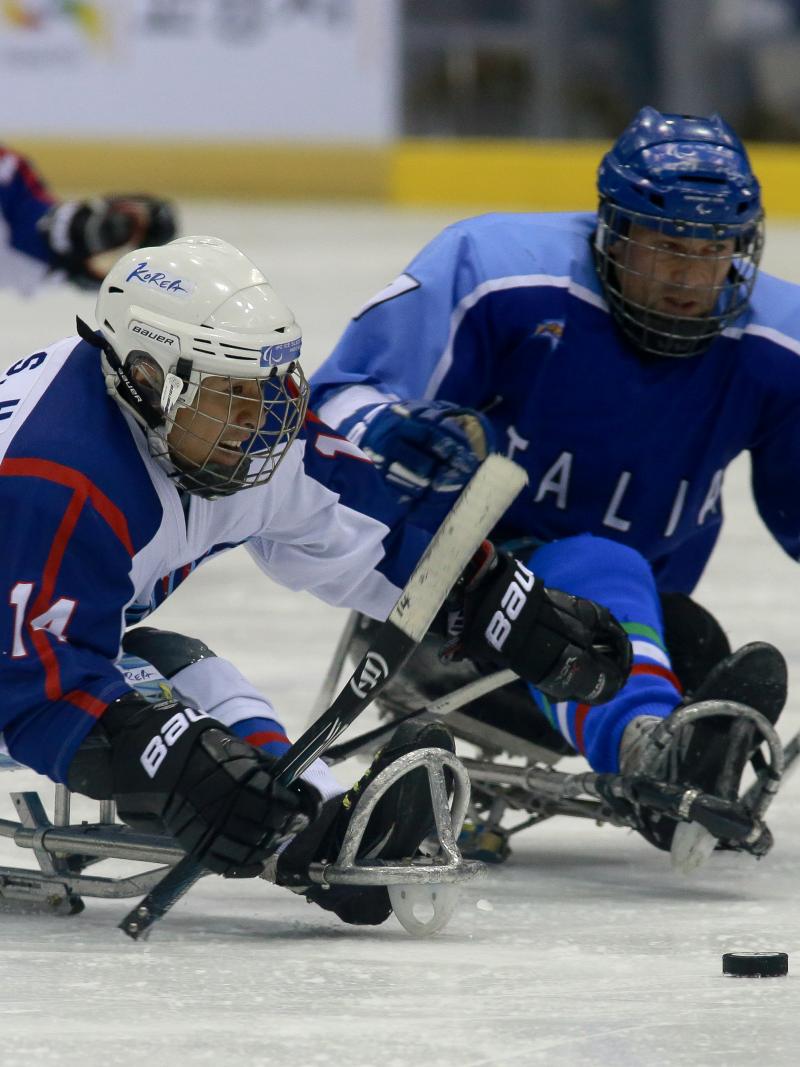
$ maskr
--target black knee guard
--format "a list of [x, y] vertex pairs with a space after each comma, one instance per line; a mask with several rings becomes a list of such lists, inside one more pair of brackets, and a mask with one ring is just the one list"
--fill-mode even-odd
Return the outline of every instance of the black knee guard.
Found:
[[183, 669], [194, 663], [204, 659], [215, 657], [215, 653], [206, 646], [201, 640], [170, 631], [163, 631], [149, 626], [140, 626], [127, 632], [123, 637], [122, 646], [124, 652], [136, 656], [152, 665], [164, 678], [169, 679]]
[[660, 598], [664, 621], [664, 637], [674, 671], [680, 681], [685, 693], [695, 690], [704, 680], [711, 669], [731, 652], [731, 647], [727, 636], [719, 623], [711, 613], [687, 595], [682, 593], [661, 593]]
[[[145, 626], [141, 626], [125, 633], [122, 642], [123, 652], [149, 662], [165, 678], [169, 679], [189, 665], [216, 655], [201, 640], [176, 633]], [[67, 783], [69, 789], [97, 800], [112, 799], [111, 746], [104, 724], [101, 720], [86, 737], [69, 767]]]

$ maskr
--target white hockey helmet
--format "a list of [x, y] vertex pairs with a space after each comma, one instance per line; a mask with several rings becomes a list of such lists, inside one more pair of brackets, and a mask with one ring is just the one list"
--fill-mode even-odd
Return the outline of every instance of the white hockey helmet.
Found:
[[292, 314], [257, 267], [240, 250], [213, 236], [184, 237], [163, 246], [136, 250], [120, 258], [103, 281], [95, 311], [102, 341], [82, 328], [81, 335], [101, 345], [108, 392], [147, 429], [151, 453], [162, 462], [183, 489], [212, 499], [267, 482], [302, 425], [308, 402], [308, 385], [299, 364], [301, 331]]

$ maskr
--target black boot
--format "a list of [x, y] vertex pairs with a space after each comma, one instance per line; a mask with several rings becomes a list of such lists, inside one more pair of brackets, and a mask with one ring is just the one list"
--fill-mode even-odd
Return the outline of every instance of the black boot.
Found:
[[[730, 654], [713, 667], [701, 684], [684, 698], [683, 705], [692, 705], [708, 700], [731, 701], [745, 705], [763, 714], [774, 726], [787, 700], [787, 666], [784, 658], [777, 648], [765, 642], [753, 642]], [[736, 720], [728, 718], [713, 718], [699, 721], [691, 732], [682, 761], [681, 776], [706, 792], [723, 795], [717, 788], [719, 770], [731, 744], [730, 734]], [[736, 773], [732, 776], [731, 787], [736, 788], [746, 764], [758, 743], [753, 726], [749, 726], [742, 737], [737, 740]], [[723, 799], [735, 799], [735, 794]]]
[[[696, 788], [727, 800], [737, 800], [743, 770], [762, 740], [752, 724], [730, 717], [712, 716], [687, 725], [674, 734], [669, 747], [658, 747], [650, 738], [657, 737], [660, 720], [654, 719], [636, 742], [638, 749], [637, 758], [629, 759], [623, 767], [624, 774], [639, 773], [668, 782]], [[678, 710], [706, 701], [722, 701], [742, 704], [762, 713], [774, 726], [787, 700], [787, 666], [782, 654], [772, 645], [754, 641], [727, 656], [715, 665], [693, 692], [686, 694]], [[677, 822], [668, 816], [654, 812], [642, 812], [641, 833], [656, 847], [670, 849]]]
[[[386, 921], [392, 910], [387, 889], [383, 886], [322, 886], [310, 883], [308, 873], [310, 864], [334, 862], [338, 855], [352, 814], [363, 792], [379, 773], [402, 755], [424, 748], [438, 748], [454, 752], [453, 738], [447, 727], [440, 723], [417, 723], [412, 721], [402, 724], [383, 748], [378, 751], [367, 771], [348, 792], [327, 802], [316, 820], [295, 838], [277, 860], [276, 883], [306, 896], [307, 900], [335, 913], [344, 922], [357, 925], [376, 925]], [[413, 857], [421, 843], [435, 827], [427, 770], [420, 768], [405, 775], [380, 799], [370, 818], [358, 855], [359, 859], [397, 861]]]
[[705, 608], [686, 594], [678, 593], [661, 593], [660, 598], [664, 627], [664, 639], [673, 670], [680, 681], [684, 691], [695, 689], [703, 682], [710, 671], [721, 661], [731, 654], [730, 642], [717, 619]]

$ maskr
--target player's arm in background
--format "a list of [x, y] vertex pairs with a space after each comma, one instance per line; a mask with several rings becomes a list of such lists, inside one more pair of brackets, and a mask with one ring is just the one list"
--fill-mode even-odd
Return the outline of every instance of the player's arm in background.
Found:
[[129, 575], [133, 550], [124, 517], [77, 473], [43, 460], [5, 459], [0, 467], [0, 506], [4, 519], [0, 527], [0, 611], [3, 655], [0, 659], [0, 724], [8, 750], [15, 759], [62, 783], [75, 751], [110, 703], [131, 690], [113, 663], [118, 655], [124, 607], [133, 593]]
[[[478, 407], [487, 398], [492, 382], [491, 351], [487, 351], [479, 313], [457, 316], [459, 302], [473, 293], [485, 277], [470, 231], [460, 224], [444, 230], [411, 262], [406, 271], [373, 297], [353, 318], [333, 351], [312, 378], [312, 406], [323, 421], [349, 437], [376, 407], [398, 401], [444, 400], [468, 407]], [[458, 371], [442, 390], [442, 379], [453, 350], [454, 332], [458, 334]]]
[[84, 200], [58, 201], [31, 163], [10, 148], [0, 146], [0, 213], [5, 230], [3, 237], [5, 247], [0, 253], [0, 286], [13, 288], [26, 295], [34, 291], [55, 271], [77, 285], [93, 287], [99, 283], [117, 258], [132, 248], [165, 243], [175, 236], [177, 227], [174, 207], [163, 199], [141, 194], [100, 196]]
[[0, 221], [4, 230], [0, 239], [4, 247], [0, 251], [0, 286], [14, 288], [26, 295], [36, 289], [53, 269], [53, 258], [47, 239], [38, 224], [57, 202], [39, 174], [29, 162], [9, 148], [0, 145]]
[[493, 236], [495, 215], [453, 225], [436, 237], [411, 263], [403, 273], [362, 308], [348, 326], [330, 357], [312, 377], [312, 405], [323, 420], [363, 448], [380, 470], [390, 488], [420, 524], [435, 529], [482, 458], [495, 448], [490, 423], [480, 412], [498, 394], [503, 350], [511, 350], [519, 340], [520, 327], [512, 313], [499, 315], [491, 294], [509, 290], [509, 280], [496, 278], [502, 259]]

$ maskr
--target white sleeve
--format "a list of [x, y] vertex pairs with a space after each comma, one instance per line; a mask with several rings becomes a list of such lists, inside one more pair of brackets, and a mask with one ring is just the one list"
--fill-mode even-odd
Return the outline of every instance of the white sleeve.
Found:
[[10, 242], [11, 238], [10, 228], [4, 218], [0, 215], [0, 289], [13, 289], [22, 296], [28, 297], [44, 286], [62, 280], [64, 276], [62, 272], [56, 272], [46, 263], [13, 247]]
[[[249, 539], [247, 548], [262, 570], [275, 581], [289, 588], [308, 591], [331, 605], [349, 607], [379, 619], [386, 619], [402, 590], [376, 569], [384, 555], [383, 541], [390, 528], [378, 519], [343, 504], [338, 494], [307, 474], [301, 462], [290, 463], [288, 455], [273, 479], [282, 476], [282, 499], [270, 518], [266, 532]], [[298, 452], [302, 459], [302, 444]]]

